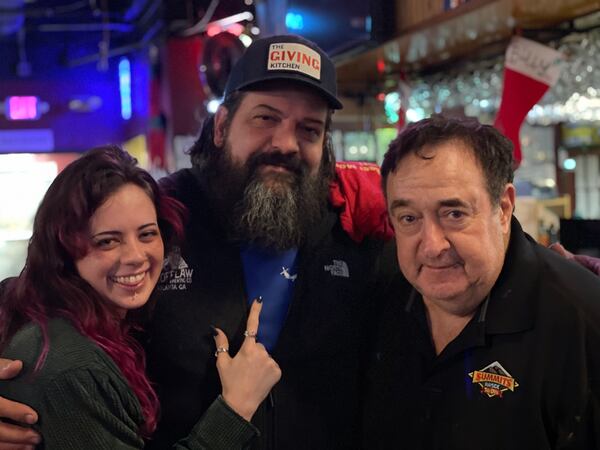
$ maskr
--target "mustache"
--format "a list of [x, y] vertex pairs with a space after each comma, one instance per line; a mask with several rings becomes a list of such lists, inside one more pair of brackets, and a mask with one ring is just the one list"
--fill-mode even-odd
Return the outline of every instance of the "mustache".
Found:
[[457, 257], [453, 257], [445, 258], [444, 257], [437, 259], [422, 259], [420, 262], [421, 266], [425, 265], [430, 267], [437, 268], [447, 267], [457, 265], [464, 265], [464, 259]]
[[250, 173], [253, 173], [260, 165], [272, 165], [282, 167], [297, 175], [302, 175], [305, 171], [305, 164], [301, 159], [297, 153], [288, 154], [276, 151], [277, 152], [260, 152], [256, 153], [249, 158], [247, 163]]

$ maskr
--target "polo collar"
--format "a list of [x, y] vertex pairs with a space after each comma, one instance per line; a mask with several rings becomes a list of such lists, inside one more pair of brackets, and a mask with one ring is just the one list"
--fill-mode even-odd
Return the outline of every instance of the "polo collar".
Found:
[[535, 250], [536, 242], [525, 233], [517, 219], [513, 217], [511, 223], [511, 236], [502, 271], [491, 292], [485, 323], [486, 334], [506, 334], [524, 331], [533, 327], [535, 319], [536, 304], [537, 296], [534, 289], [539, 285], [540, 269]]

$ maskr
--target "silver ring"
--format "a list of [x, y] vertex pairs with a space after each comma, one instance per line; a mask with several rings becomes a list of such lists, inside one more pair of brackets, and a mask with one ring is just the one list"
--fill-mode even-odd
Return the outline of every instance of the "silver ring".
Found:
[[255, 331], [251, 331], [245, 330], [243, 334], [244, 334], [245, 337], [248, 337], [256, 339], [257, 336], [257, 332]]
[[228, 348], [222, 347], [217, 347], [217, 348], [214, 354], [215, 357], [218, 357], [219, 353], [226, 353], [230, 350]]

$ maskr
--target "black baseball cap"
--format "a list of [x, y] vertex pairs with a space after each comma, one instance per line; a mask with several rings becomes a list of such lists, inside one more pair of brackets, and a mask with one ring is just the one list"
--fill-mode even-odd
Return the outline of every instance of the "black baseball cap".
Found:
[[330, 107], [334, 109], [340, 109], [344, 107], [337, 97], [336, 69], [333, 63], [326, 53], [314, 43], [297, 35], [278, 35], [256, 40], [249, 46], [234, 66], [230, 74], [225, 87], [224, 96], [238, 90], [250, 89], [252, 85], [270, 80], [290, 80], [300, 82], [316, 89], [327, 101]]

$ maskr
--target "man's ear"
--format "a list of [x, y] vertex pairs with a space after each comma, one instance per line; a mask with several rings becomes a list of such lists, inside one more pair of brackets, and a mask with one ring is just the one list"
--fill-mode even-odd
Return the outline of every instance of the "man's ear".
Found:
[[501, 223], [503, 230], [505, 234], [509, 232], [510, 228], [511, 220], [515, 205], [515, 201], [516, 191], [514, 185], [511, 183], [507, 183], [505, 187], [504, 191], [500, 198], [499, 209]]
[[219, 148], [223, 146], [225, 141], [226, 131], [226, 125], [228, 112], [227, 108], [223, 106], [219, 106], [215, 114], [214, 119], [213, 144]]

